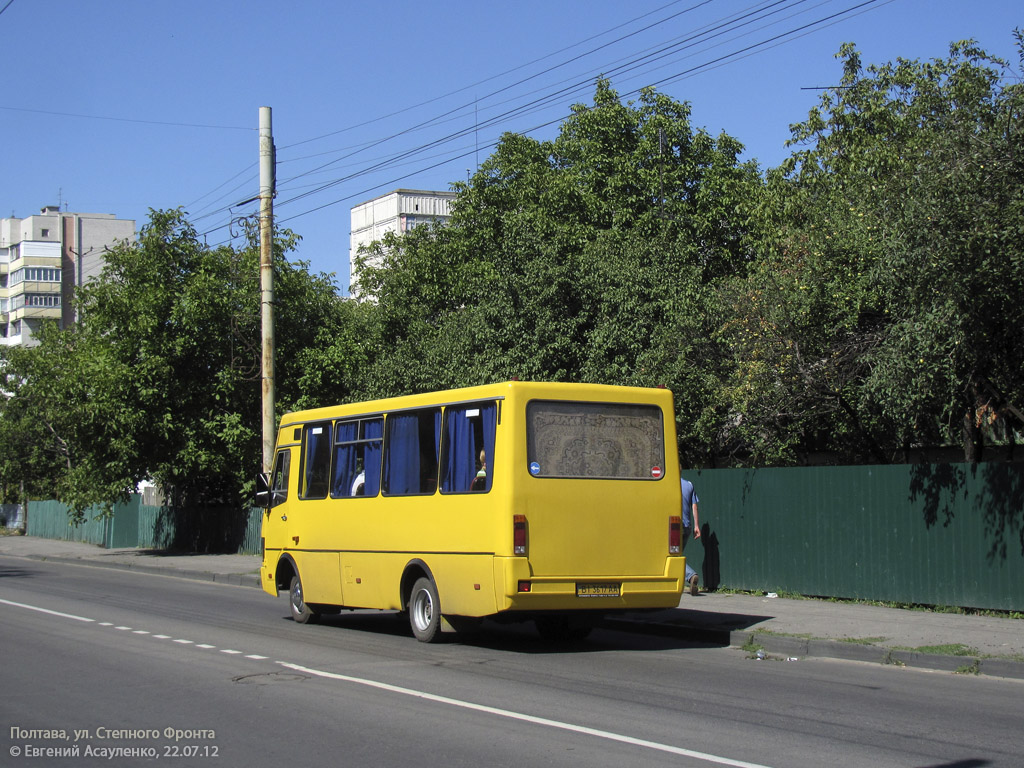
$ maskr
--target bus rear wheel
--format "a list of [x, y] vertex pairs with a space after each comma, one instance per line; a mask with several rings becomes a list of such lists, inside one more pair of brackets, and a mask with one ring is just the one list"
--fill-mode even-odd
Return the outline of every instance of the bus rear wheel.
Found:
[[439, 597], [435, 583], [428, 577], [421, 577], [414, 583], [410, 596], [408, 610], [410, 625], [415, 638], [421, 642], [430, 643], [440, 639], [441, 615]]
[[319, 620], [319, 614], [311, 608], [304, 600], [303, 591], [300, 577], [296, 573], [291, 580], [289, 590], [289, 601], [292, 617], [295, 622], [300, 624], [315, 623]]

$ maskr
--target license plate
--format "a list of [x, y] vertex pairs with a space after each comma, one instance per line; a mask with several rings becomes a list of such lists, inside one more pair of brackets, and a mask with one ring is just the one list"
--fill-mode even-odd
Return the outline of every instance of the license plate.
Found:
[[576, 588], [577, 597], [620, 597], [620, 583], [577, 583]]

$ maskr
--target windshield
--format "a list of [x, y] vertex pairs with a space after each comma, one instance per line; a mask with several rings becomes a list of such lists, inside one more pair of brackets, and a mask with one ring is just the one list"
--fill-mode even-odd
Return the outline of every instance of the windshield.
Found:
[[661, 410], [655, 406], [629, 404], [552, 401], [531, 401], [527, 406], [527, 434], [529, 471], [536, 477], [630, 479], [657, 480], [664, 475], [664, 433]]

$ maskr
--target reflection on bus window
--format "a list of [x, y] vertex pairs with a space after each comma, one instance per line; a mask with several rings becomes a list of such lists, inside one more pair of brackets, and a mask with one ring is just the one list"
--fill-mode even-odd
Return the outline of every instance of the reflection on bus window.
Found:
[[304, 431], [303, 482], [302, 498], [327, 498], [330, 474], [331, 440], [331, 422], [320, 422], [307, 425]]
[[331, 493], [332, 498], [355, 497], [359, 496], [372, 497], [378, 495], [380, 488], [383, 427], [383, 418], [379, 416], [341, 421], [336, 424]]
[[291, 451], [287, 449], [278, 452], [276, 458], [273, 474], [271, 490], [271, 499], [270, 506], [273, 507], [287, 500], [288, 490], [288, 480], [289, 476]]
[[433, 408], [389, 414], [385, 426], [387, 434], [385, 442], [382, 487], [385, 495], [433, 494], [437, 488], [439, 446], [441, 429], [441, 408]]
[[497, 407], [494, 401], [449, 407], [445, 411], [442, 457], [442, 493], [462, 493], [474, 491], [489, 491], [491, 487], [492, 473], [488, 467], [493, 465]]

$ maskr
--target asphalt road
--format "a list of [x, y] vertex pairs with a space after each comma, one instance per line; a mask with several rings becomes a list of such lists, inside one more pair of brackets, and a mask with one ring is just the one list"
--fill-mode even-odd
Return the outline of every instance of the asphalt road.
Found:
[[411, 639], [406, 624], [390, 613], [347, 613], [316, 627], [293, 624], [285, 604], [256, 590], [138, 573], [0, 557], [0, 762], [3, 766], [100, 764], [134, 766], [158, 760], [184, 766], [242, 765], [433, 766], [702, 766], [975, 768], [1020, 765], [1024, 747], [1024, 682], [827, 660], [757, 661], [734, 649], [702, 647], [638, 633], [597, 630], [586, 644], [562, 651], [545, 646], [529, 627], [490, 627], [470, 638], [428, 647]]

